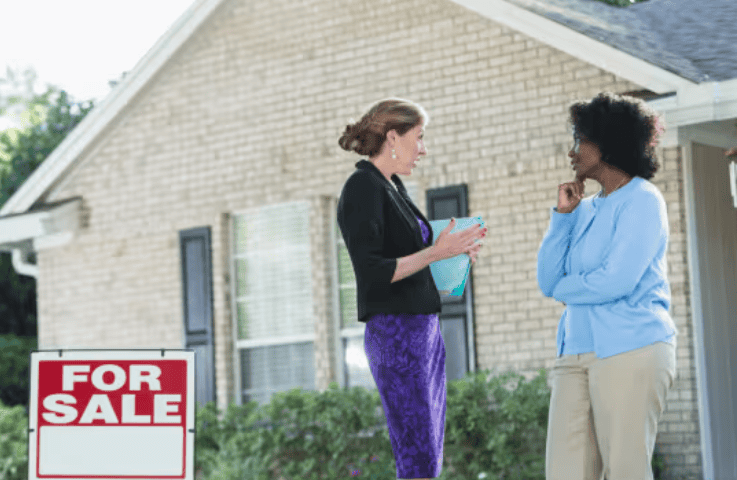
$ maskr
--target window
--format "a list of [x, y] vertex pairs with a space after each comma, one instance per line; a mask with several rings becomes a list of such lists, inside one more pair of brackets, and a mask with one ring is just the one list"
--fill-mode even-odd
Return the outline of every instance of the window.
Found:
[[268, 402], [273, 393], [297, 387], [315, 389], [313, 344], [314, 340], [314, 318], [309, 228], [309, 204], [304, 201], [262, 207], [233, 217], [232, 231], [233, 235], [233, 302], [236, 356], [240, 371], [237, 382], [240, 402], [255, 400], [262, 404]]
[[357, 321], [356, 285], [355, 276], [348, 251], [339, 229], [336, 228], [338, 251], [338, 289], [340, 313], [341, 347], [343, 351], [344, 362], [343, 366], [344, 376], [343, 380], [346, 387], [361, 386], [368, 388], [375, 388], [375, 383], [370, 371], [363, 343], [365, 324]]
[[[470, 277], [462, 296], [458, 297], [445, 295], [441, 295], [442, 309], [440, 317], [441, 330], [446, 350], [446, 373], [448, 381], [463, 378], [469, 372], [475, 372], [475, 342], [473, 337], [474, 327], [473, 300], [473, 281]], [[428, 220], [443, 219], [453, 217], [464, 217], [468, 215], [468, 199], [467, 188], [465, 184], [429, 189], [426, 193], [428, 216]]]
[[[336, 221], [335, 224], [335, 240], [337, 245], [338, 289], [340, 324], [340, 343], [343, 361], [342, 368], [344, 385], [348, 387], [361, 386], [368, 388], [376, 388], [375, 382], [370, 371], [364, 348], [364, 339], [365, 323], [357, 321], [356, 290], [355, 276], [348, 251]], [[405, 186], [412, 201], [417, 204], [418, 185], [413, 182], [406, 182]]]

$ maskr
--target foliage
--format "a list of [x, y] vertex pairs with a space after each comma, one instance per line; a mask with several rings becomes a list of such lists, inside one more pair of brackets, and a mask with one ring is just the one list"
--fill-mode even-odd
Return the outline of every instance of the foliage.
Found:
[[257, 457], [251, 456], [251, 446], [257, 444], [258, 429], [254, 428], [255, 420], [254, 411], [257, 404], [253, 402], [242, 406], [231, 404], [221, 417], [214, 403], [210, 402], [203, 408], [198, 408], [196, 422], [195, 447], [195, 469], [198, 473], [198, 478], [255, 480], [263, 477], [263, 473], [267, 470]]
[[[202, 479], [213, 480], [300, 478], [310, 480], [358, 477], [377, 480], [396, 479], [395, 463], [378, 392], [360, 387], [341, 389], [333, 382], [324, 393], [298, 389], [274, 394], [270, 403], [260, 407], [254, 402], [241, 406], [232, 406], [221, 416], [212, 403], [197, 411], [196, 467]], [[526, 381], [519, 375], [510, 372], [487, 380], [488, 371], [448, 383], [445, 447], [445, 462], [441, 479], [473, 479], [480, 478], [529, 479], [544, 478], [544, 455], [549, 395], [544, 371], [532, 381]]]
[[7, 407], [0, 402], [0, 480], [26, 480], [28, 471], [27, 435], [28, 420], [23, 406]]
[[[199, 480], [337, 479], [355, 477], [374, 480], [395, 480], [395, 465], [378, 392], [360, 387], [341, 389], [332, 382], [326, 392], [294, 390], [275, 394], [270, 403], [262, 406], [253, 401], [243, 406], [231, 405], [222, 413], [212, 402], [196, 410], [195, 469]], [[549, 395], [545, 372], [529, 381], [512, 372], [489, 378], [486, 370], [449, 383], [446, 418], [445, 461], [439, 480], [514, 479], [544, 479], [544, 455]], [[24, 480], [28, 468], [27, 447], [27, 417], [22, 406], [6, 407], [0, 401], [0, 480]], [[663, 458], [655, 454], [653, 464], [656, 480], [664, 469]]]
[[[364, 472], [387, 470], [386, 465], [393, 461], [385, 420], [380, 412], [380, 400], [377, 392], [358, 387], [342, 390], [332, 382], [327, 391], [321, 393], [296, 389], [275, 394], [270, 403], [259, 407], [255, 401], [243, 406], [231, 405], [220, 420], [214, 406], [210, 404], [197, 412], [196, 468], [206, 479], [267, 479], [271, 478], [330, 479], [350, 477], [351, 469], [350, 460], [370, 462], [370, 466]], [[364, 436], [357, 436], [356, 432], [363, 432]]]
[[[24, 100], [28, 92], [3, 99], [4, 103], [17, 106], [20, 101], [26, 102], [22, 117], [21, 127], [9, 128], [0, 133], [0, 207], [4, 204], [49, 154], [53, 151], [92, 108], [92, 102], [80, 103], [72, 102], [65, 92], [50, 86], [44, 94], [34, 95], [28, 100]], [[36, 336], [35, 280], [31, 278], [20, 278], [12, 267], [10, 254], [3, 251], [0, 255], [0, 333], [13, 333], [23, 336]], [[12, 77], [10, 70], [8, 75]]]
[[453, 474], [445, 478], [494, 478], [531, 480], [544, 478], [545, 449], [550, 392], [547, 386], [547, 375], [543, 369], [532, 381], [526, 381], [521, 375], [511, 372], [489, 377], [489, 370], [467, 376], [466, 381], [449, 382], [446, 421], [446, 462], [450, 463]]
[[[80, 103], [72, 102], [66, 93], [50, 86], [41, 96], [33, 94], [34, 73], [29, 70], [19, 75], [8, 69], [7, 79], [0, 79], [0, 88], [8, 85], [16, 89], [16, 93], [2, 92], [0, 99], [0, 113], [18, 110], [21, 118], [20, 127], [9, 128], [0, 133], [0, 207], [4, 204], [31, 174], [85, 116], [92, 107], [92, 102]], [[19, 276], [12, 267], [11, 256], [6, 252], [0, 252], [0, 334], [12, 334], [22, 337], [34, 337], [37, 333], [35, 279]], [[10, 405], [27, 404], [28, 394], [28, 382], [27, 369], [29, 348], [35, 348], [35, 340], [4, 336], [0, 345], [0, 352], [0, 399]]]
[[0, 133], [0, 205], [4, 204], [40, 164], [63, 140], [76, 125], [83, 119], [93, 106], [92, 102], [78, 103], [72, 102], [65, 91], [49, 87], [45, 93], [33, 97], [23, 115], [24, 127], [10, 128]]
[[653, 472], [654, 479], [658, 480], [664, 477], [666, 473], [666, 466], [664, 457], [659, 452], [655, 451], [652, 458], [651, 465]]
[[37, 74], [33, 68], [19, 69], [14, 69], [7, 65], [5, 76], [0, 79], [0, 116], [16, 117], [22, 113], [34, 96], [35, 86], [37, 79]]
[[0, 402], [9, 406], [21, 405], [27, 407], [29, 396], [29, 353], [36, 348], [36, 337], [19, 337], [13, 334], [0, 334]]
[[11, 254], [7, 252], [0, 252], [0, 334], [13, 334], [21, 336], [36, 336], [36, 300], [35, 279], [31, 277], [21, 276], [16, 273], [12, 265]]

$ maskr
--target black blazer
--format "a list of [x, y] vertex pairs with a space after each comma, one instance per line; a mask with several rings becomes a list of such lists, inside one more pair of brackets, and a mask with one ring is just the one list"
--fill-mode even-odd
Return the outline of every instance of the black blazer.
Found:
[[399, 192], [393, 188], [381, 172], [370, 161], [362, 160], [356, 164], [357, 170], [347, 179], [338, 202], [337, 219], [351, 259], [357, 283], [357, 298], [358, 320], [365, 323], [371, 315], [379, 313], [431, 314], [441, 312], [440, 297], [431, 273], [429, 266], [402, 280], [391, 283], [397, 264], [397, 259], [417, 252], [429, 246], [423, 243], [421, 229], [415, 217], [419, 217], [426, 222], [432, 236], [432, 229], [428, 221], [410, 199], [403, 184], [396, 174], [391, 177]]

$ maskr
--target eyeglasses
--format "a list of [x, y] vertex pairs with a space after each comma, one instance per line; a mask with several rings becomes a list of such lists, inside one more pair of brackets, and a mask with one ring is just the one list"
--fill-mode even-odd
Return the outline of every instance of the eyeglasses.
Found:
[[582, 142], [587, 141], [589, 141], [583, 135], [579, 134], [574, 134], [574, 144], [572, 148], [573, 148], [574, 153], [578, 154], [579, 152], [580, 146]]
[[575, 137], [574, 135], [574, 144], [572, 148], [574, 152], [574, 153], [578, 154], [579, 152], [580, 146], [582, 139], [580, 136], [576, 135]]

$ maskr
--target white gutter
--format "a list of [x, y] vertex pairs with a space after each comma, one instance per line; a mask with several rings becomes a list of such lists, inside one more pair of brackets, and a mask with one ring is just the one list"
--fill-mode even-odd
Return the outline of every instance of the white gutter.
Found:
[[31, 251], [55, 247], [68, 243], [80, 228], [81, 207], [82, 201], [79, 197], [44, 210], [23, 214], [0, 217], [0, 250], [11, 252], [13, 267], [20, 274], [34, 277], [38, 277], [38, 267], [27, 261], [27, 256]]
[[16, 248], [12, 250], [12, 264], [16, 272], [21, 275], [29, 276], [34, 278], [38, 278], [38, 273], [39, 271], [37, 265], [31, 263], [26, 261], [27, 251], [23, 248]]
[[716, 82], [711, 82], [679, 88], [676, 96], [650, 101], [649, 104], [658, 111], [664, 113], [666, 117], [666, 123], [668, 127], [674, 127], [698, 124], [707, 122], [727, 120], [737, 118], [737, 78], [728, 81]]

